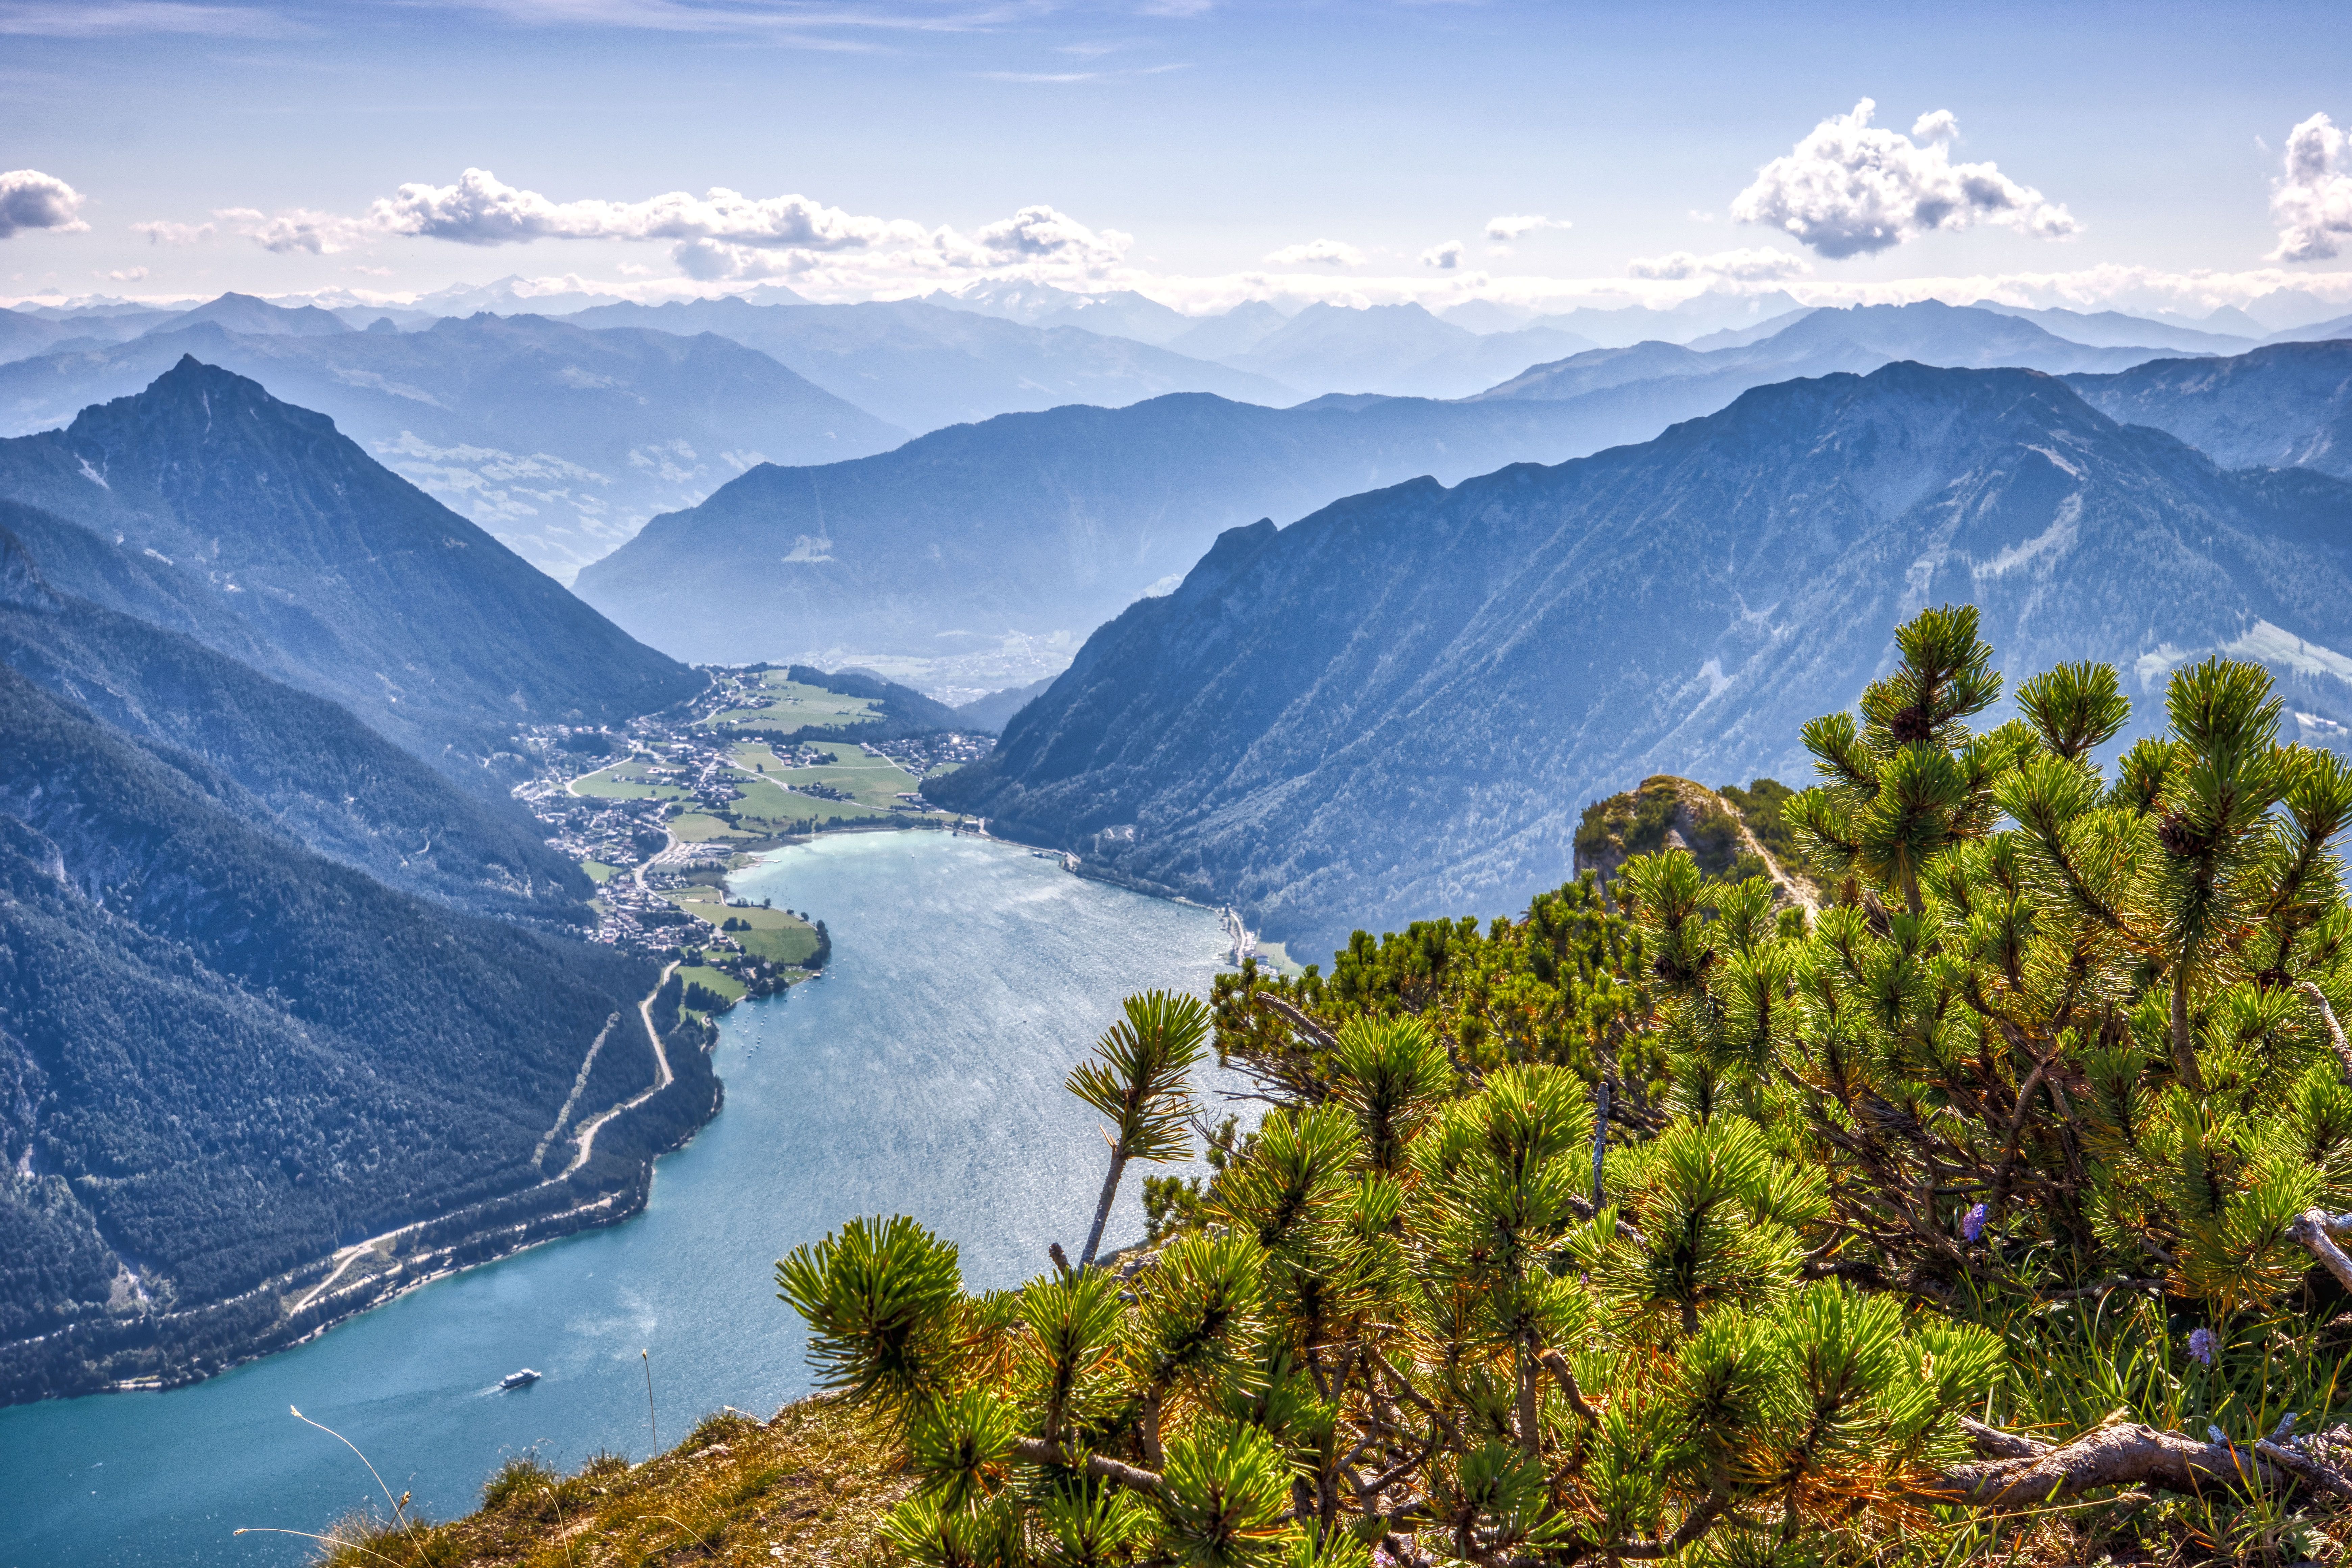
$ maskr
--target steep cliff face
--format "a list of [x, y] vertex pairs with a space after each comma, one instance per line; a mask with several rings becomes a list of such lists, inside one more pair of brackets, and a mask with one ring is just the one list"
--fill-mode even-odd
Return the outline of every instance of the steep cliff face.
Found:
[[1569, 874], [1575, 825], [1588, 803], [1647, 775], [1807, 778], [1795, 739], [1804, 720], [1850, 702], [1887, 661], [1892, 626], [1923, 603], [1975, 602], [2003, 665], [2017, 675], [2085, 657], [2119, 664], [2149, 723], [2168, 669], [2215, 649], [2264, 660], [2285, 680], [2306, 738], [2332, 742], [2351, 721], [2352, 633], [2352, 489], [2315, 477], [2294, 487], [2239, 480], [2165, 434], [2119, 426], [2047, 375], [1902, 365], [1759, 389], [1652, 442], [1547, 468], [1518, 465], [1451, 489], [1423, 480], [1339, 502], [1294, 526], [1229, 531], [1174, 594], [1133, 606], [1091, 638], [1070, 670], [1013, 720], [994, 757], [930, 786], [936, 798], [1074, 848], [1105, 827], [1135, 829], [1094, 849], [1121, 873], [1208, 899], [1238, 898], [1270, 934], [1303, 951], [1335, 944], [1349, 926], [1512, 907]]

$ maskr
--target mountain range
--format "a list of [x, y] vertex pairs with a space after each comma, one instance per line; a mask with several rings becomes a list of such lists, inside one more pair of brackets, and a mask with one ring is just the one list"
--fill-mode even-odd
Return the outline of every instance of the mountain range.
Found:
[[2352, 487], [2314, 472], [2231, 474], [2168, 434], [2116, 423], [2059, 380], [2026, 371], [1937, 369], [1905, 363], [1766, 386], [1648, 442], [1550, 468], [1521, 463], [1451, 488], [1423, 479], [1341, 500], [1284, 530], [1267, 521], [1225, 531], [1174, 592], [1135, 604], [1089, 638], [1069, 670], [1011, 720], [992, 757], [925, 786], [941, 803], [991, 817], [999, 832], [1079, 850], [1101, 874], [1212, 901], [1230, 899], [1294, 951], [1329, 951], [1354, 923], [1395, 929], [1408, 919], [1512, 908], [1568, 875], [1572, 831], [1585, 804], [1654, 773], [1717, 780], [1807, 776], [1797, 731], [1812, 716], [1849, 705], [1888, 660], [1894, 625], [1924, 604], [1969, 600], [2012, 679], [2067, 658], [2107, 659], [2126, 673], [2141, 733], [2158, 727], [2164, 672], [2214, 650], [2263, 660], [2282, 679], [2305, 739], [2338, 743], [2351, 734]]
[[1073, 325], [1031, 325], [1001, 317], [912, 300], [839, 305], [764, 306], [724, 299], [655, 306], [612, 304], [582, 311], [568, 320], [588, 328], [635, 327], [672, 332], [712, 332], [759, 351], [812, 382], [893, 425], [918, 434], [1010, 412], [1039, 410], [1076, 403], [1115, 407], [1172, 392], [1202, 391], [1248, 402], [1295, 403], [1303, 394], [1276, 380]]
[[[1556, 460], [1655, 433], [1643, 419], [1612, 423], [1611, 408], [1531, 401], [1460, 404], [1381, 398], [1332, 398], [1282, 411], [1192, 393], [1115, 409], [1075, 405], [936, 431], [886, 455], [816, 468], [759, 467], [723, 487], [697, 508], [655, 519], [630, 542], [579, 574], [575, 591], [634, 636], [679, 657], [709, 663], [787, 658], [835, 647], [927, 656], [956, 651], [1009, 635], [1080, 637], [1163, 579], [1171, 586], [1222, 529], [1259, 515], [1299, 516], [1337, 497], [1427, 472], [1459, 480], [1518, 459]], [[711, 563], [727, 562], [726, 591], [713, 593]]]
[[1541, 321], [1514, 331], [1483, 335], [1436, 317], [1416, 302], [1354, 309], [1314, 303], [1239, 353], [1223, 356], [1223, 363], [1318, 393], [1369, 393], [1433, 398], [1465, 397], [1518, 374], [1534, 365], [1594, 349], [1592, 340]]
[[1690, 397], [1717, 396], [1717, 408], [1749, 387], [1802, 376], [1865, 372], [1901, 359], [1958, 368], [2015, 366], [2053, 373], [2120, 370], [2164, 354], [2154, 347], [2090, 347], [2055, 335], [2030, 321], [1978, 307], [1954, 307], [1930, 300], [1909, 304], [1822, 309], [1800, 312], [1705, 348], [1654, 342], [1587, 353], [1536, 366], [1482, 393], [1481, 397], [1565, 400], [1638, 382], [1688, 380]]
[[[1705, 350], [1661, 342], [1577, 353], [1466, 401], [1332, 395], [1282, 411], [1196, 396], [1162, 398], [1114, 412], [1073, 406], [936, 432], [885, 455], [816, 468], [754, 468], [693, 509], [658, 518], [628, 544], [579, 575], [577, 592], [639, 637], [687, 658], [711, 660], [792, 658], [830, 647], [931, 655], [1007, 635], [1081, 634], [1190, 566], [1221, 530], [1262, 515], [1289, 521], [1340, 497], [1426, 473], [1448, 484], [1518, 461], [1556, 462], [1654, 437], [1677, 421], [1713, 413], [1751, 386], [1793, 377], [1871, 370], [1898, 356], [1959, 367], [2023, 363], [2052, 371], [2136, 363], [2155, 351], [2084, 348], [2000, 312], [1930, 304], [1800, 312], [1723, 336]], [[1476, 343], [1509, 342], [1527, 331], [1475, 337], [1408, 307], [1394, 307], [1399, 331], [1434, 327]], [[709, 594], [708, 563], [730, 560], [742, 593]], [[1281, 331], [1367, 313], [1314, 307]]]
[[0, 429], [25, 433], [64, 424], [81, 408], [139, 390], [186, 354], [258, 380], [292, 403], [327, 414], [375, 458], [546, 570], [564, 577], [628, 537], [648, 515], [695, 502], [757, 461], [814, 462], [889, 449], [906, 433], [819, 388], [762, 354], [722, 337], [626, 330], [595, 331], [535, 316], [448, 318], [415, 332], [353, 331], [326, 310], [292, 311], [232, 294], [122, 342], [58, 350], [0, 367]]

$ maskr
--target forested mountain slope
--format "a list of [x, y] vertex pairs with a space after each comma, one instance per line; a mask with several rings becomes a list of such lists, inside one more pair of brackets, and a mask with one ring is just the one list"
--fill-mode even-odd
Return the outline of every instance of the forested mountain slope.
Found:
[[1174, 392], [1196, 391], [1261, 403], [1287, 404], [1302, 395], [1276, 380], [1132, 341], [1063, 325], [1032, 326], [990, 315], [908, 300], [836, 305], [762, 306], [724, 299], [649, 306], [618, 304], [592, 308], [568, 319], [588, 328], [638, 327], [670, 332], [714, 332], [767, 354], [818, 385], [896, 426], [919, 433], [1012, 412], [1041, 410], [1072, 403], [1120, 406]]
[[123, 735], [169, 751], [177, 767], [207, 773], [207, 792], [227, 810], [402, 889], [476, 910], [573, 926], [583, 923], [590, 885], [578, 868], [546, 847], [539, 825], [510, 801], [487, 800], [465, 794], [334, 702], [281, 683], [180, 633], [53, 591], [5, 520], [12, 510], [0, 504], [0, 663], [83, 708]]
[[[810, 468], [757, 468], [690, 510], [656, 519], [629, 544], [581, 574], [576, 591], [635, 635], [683, 658], [735, 662], [783, 658], [833, 646], [937, 655], [952, 634], [1087, 632], [1155, 585], [1187, 570], [1222, 529], [1264, 515], [1295, 519], [1339, 496], [1425, 473], [1453, 481], [1520, 459], [1553, 461], [1655, 433], [1643, 405], [1331, 399], [1284, 411], [1197, 394], [1168, 396], [1118, 410], [1076, 405], [940, 430], [879, 457]], [[713, 594], [711, 563], [726, 561], [728, 592]]]
[[[180, 631], [346, 705], [373, 727], [458, 777], [476, 777], [520, 722], [614, 721], [663, 706], [700, 688], [695, 672], [636, 642], [488, 535], [374, 462], [322, 416], [277, 400], [256, 383], [185, 357], [142, 393], [84, 410], [68, 429], [0, 442], [0, 495], [30, 509], [10, 519], [55, 588]], [[44, 512], [96, 534], [97, 547], [42, 521]]]
[[415, 332], [353, 331], [324, 310], [291, 311], [238, 296], [226, 296], [126, 342], [68, 347], [0, 368], [0, 434], [27, 433], [66, 424], [82, 408], [141, 390], [187, 354], [258, 381], [287, 402], [324, 414], [373, 456], [544, 569], [563, 577], [625, 539], [651, 514], [696, 503], [721, 483], [757, 462], [817, 463], [890, 449], [907, 432], [816, 386], [765, 355], [719, 336], [623, 330], [598, 331], [536, 316], [448, 318]]
[[2352, 341], [2276, 343], [2224, 360], [2160, 360], [2114, 374], [2069, 376], [2068, 381], [2087, 401], [2118, 421], [2167, 430], [2230, 467], [2308, 467], [2340, 477], [2352, 477]]
[[[242, 1298], [258, 1281], [400, 1224], [524, 1192], [551, 1173], [531, 1164], [608, 1019], [629, 1018], [654, 979], [650, 963], [443, 908], [384, 887], [261, 826], [218, 770], [162, 745], [136, 746], [74, 705], [0, 668], [0, 1399], [72, 1390], [134, 1370], [178, 1372], [242, 1352], [285, 1314], [277, 1297]], [[559, 1205], [635, 1184], [644, 1155], [707, 1115], [716, 1089], [698, 1052], [686, 1053], [676, 1091], [599, 1145], [601, 1163], [548, 1194]], [[583, 1103], [607, 1106], [654, 1081], [651, 1047], [640, 1029], [619, 1030], [587, 1075]]]
[[2311, 741], [2344, 739], [2351, 712], [2352, 641], [2352, 489], [2313, 475], [2290, 487], [2241, 480], [2161, 432], [2116, 426], [2053, 378], [2025, 372], [1940, 370], [1904, 363], [1760, 389], [1653, 441], [1549, 468], [1518, 465], [1451, 489], [1425, 479], [1349, 499], [1281, 531], [1268, 522], [1227, 531], [1174, 594], [1134, 605], [1089, 640], [1071, 669], [1012, 721], [993, 757], [927, 786], [943, 803], [995, 818], [1004, 831], [1078, 848], [1107, 870], [1212, 900], [1236, 898], [1274, 938], [1327, 951], [1354, 924], [1509, 908], [1567, 876], [1576, 820], [1588, 802], [1655, 773], [1720, 782], [1804, 772], [1794, 737], [1812, 715], [1847, 706], [1888, 657], [1887, 630], [1921, 604], [1969, 600], [2014, 672], [2079, 658], [2112, 660], [2153, 693], [2168, 669], [2220, 647], [2271, 665]]

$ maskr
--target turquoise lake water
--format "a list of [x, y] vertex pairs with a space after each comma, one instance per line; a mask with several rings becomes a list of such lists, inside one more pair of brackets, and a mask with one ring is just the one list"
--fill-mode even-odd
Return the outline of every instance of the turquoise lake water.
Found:
[[[351, 1452], [289, 1415], [289, 1405], [345, 1435], [430, 1517], [464, 1512], [502, 1457], [529, 1449], [563, 1469], [604, 1448], [643, 1458], [652, 1448], [641, 1350], [650, 1349], [660, 1439], [667, 1445], [723, 1404], [763, 1415], [809, 1389], [799, 1320], [774, 1297], [773, 1260], [858, 1214], [908, 1213], [960, 1244], [968, 1287], [1005, 1287], [1045, 1270], [1047, 1243], [1082, 1244], [1102, 1176], [1097, 1120], [1060, 1085], [1129, 992], [1159, 985], [1205, 994], [1223, 944], [1212, 913], [1081, 880], [1013, 847], [910, 832], [837, 837], [778, 854], [733, 882], [737, 892], [824, 918], [835, 945], [824, 977], [725, 1016], [718, 1055], [726, 1107], [689, 1146], [661, 1160], [646, 1213], [619, 1226], [563, 1240], [425, 1287], [300, 1347], [173, 1393], [107, 1395], [0, 1409], [0, 1568], [299, 1563], [310, 1548], [291, 1536], [230, 1535], [238, 1525], [320, 1531], [341, 1513], [382, 1500]], [[1108, 1240], [1140, 1236], [1139, 1173], [1129, 1173]], [[536, 1386], [502, 1394], [496, 1380], [526, 1364], [546, 1374]]]

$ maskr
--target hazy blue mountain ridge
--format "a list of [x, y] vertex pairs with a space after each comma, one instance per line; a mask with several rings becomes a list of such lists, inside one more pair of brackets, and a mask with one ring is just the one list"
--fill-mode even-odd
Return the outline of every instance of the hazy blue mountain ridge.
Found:
[[1654, 342], [1582, 354], [1532, 369], [1482, 394], [1486, 398], [1566, 398], [1654, 376], [1710, 377], [1724, 392], [1723, 402], [1748, 387], [1792, 378], [1842, 373], [1865, 374], [1884, 363], [1906, 361], [1959, 368], [2014, 366], [2056, 374], [2119, 370], [2165, 354], [2158, 347], [2089, 347], [2056, 335], [2028, 321], [1979, 307], [1952, 307], [1930, 300], [1911, 304], [1817, 309], [1795, 314], [1780, 329], [1736, 345], [1706, 351]]
[[[937, 655], [975, 637], [1087, 631], [1160, 582], [1184, 574], [1221, 530], [1258, 516], [1298, 517], [1338, 497], [1425, 472], [1457, 480], [1523, 458], [1556, 460], [1654, 434], [1660, 421], [1643, 401], [1445, 403], [1371, 397], [1278, 410], [1191, 393], [1114, 410], [1076, 405], [936, 431], [887, 455], [814, 468], [756, 468], [689, 510], [657, 518], [620, 551], [582, 572], [576, 592], [639, 637], [696, 662], [747, 662], [834, 647]], [[711, 563], [727, 562], [726, 591], [714, 593]]]
[[2116, 374], [2069, 376], [2067, 381], [2093, 405], [2121, 422], [2163, 428], [2230, 467], [2311, 468], [2340, 477], [2352, 477], [2352, 340], [2279, 343], [2224, 360], [2158, 360]]
[[648, 516], [698, 501], [722, 482], [760, 461], [819, 462], [890, 449], [906, 433], [809, 383], [763, 354], [722, 337], [625, 330], [596, 331], [533, 316], [451, 318], [415, 332], [348, 331], [323, 311], [331, 333], [229, 326], [299, 315], [253, 300], [226, 310], [218, 300], [180, 321], [126, 342], [51, 353], [0, 367], [0, 419], [11, 434], [63, 426], [83, 407], [140, 390], [187, 353], [259, 381], [286, 401], [326, 414], [376, 458], [549, 572], [566, 574], [625, 540]]
[[1953, 371], [1898, 363], [1863, 377], [1843, 374], [1766, 386], [1653, 441], [1548, 468], [1522, 464], [1448, 489], [1425, 479], [1341, 500], [1286, 530], [1264, 523], [1226, 532], [1172, 595], [1135, 604], [1090, 638], [1069, 671], [1011, 721], [993, 757], [927, 786], [943, 803], [996, 819], [1008, 833], [1078, 849], [1114, 873], [1209, 900], [1233, 898], [1294, 951], [1327, 951], [1354, 924], [1393, 929], [1413, 917], [1505, 910], [1568, 875], [1572, 831], [1585, 804], [1654, 772], [1718, 780], [1808, 776], [1796, 737], [1804, 720], [1850, 703], [1886, 661], [1892, 626], [1922, 604], [1968, 599], [2014, 677], [2070, 658], [2105, 658], [2125, 670], [2142, 728], [2158, 726], [2163, 672], [2216, 648], [2265, 660], [2282, 678], [2308, 739], [2334, 743], [2350, 732], [2352, 620], [2352, 489], [2315, 476], [2242, 481], [2166, 434], [2116, 426], [2053, 378], [2021, 371]]
[[1415, 302], [1354, 309], [1317, 302], [1237, 353], [1224, 355], [1224, 363], [1271, 377], [1308, 393], [1370, 393], [1440, 399], [1469, 395], [1549, 360], [1591, 349], [1591, 340], [1538, 321], [1517, 331], [1482, 335], [1439, 318]]
[[203, 305], [173, 314], [145, 328], [140, 335], [152, 336], [209, 323], [236, 333], [310, 337], [343, 335], [354, 330], [337, 314], [312, 305], [279, 306], [250, 295], [230, 291]]
[[1022, 687], [1001, 689], [960, 706], [954, 710], [961, 722], [971, 727], [992, 732], [1001, 732], [1015, 713], [1051, 688], [1055, 679], [1050, 677]]
[[729, 299], [650, 307], [618, 303], [582, 311], [571, 319], [590, 328], [629, 327], [715, 332], [771, 356], [814, 384], [896, 426], [919, 433], [1017, 411], [1035, 411], [1072, 403], [1120, 406], [1173, 392], [1200, 391], [1247, 401], [1285, 404], [1301, 395], [1277, 381], [1145, 344], [1071, 326], [1031, 326], [1000, 317], [914, 301], [765, 307]]

